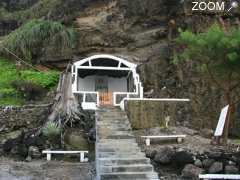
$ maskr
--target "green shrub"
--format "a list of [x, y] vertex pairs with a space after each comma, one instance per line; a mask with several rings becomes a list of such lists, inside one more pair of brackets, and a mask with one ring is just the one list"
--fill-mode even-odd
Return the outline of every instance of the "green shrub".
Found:
[[58, 82], [58, 78], [59, 76], [57, 71], [42, 72], [38, 72], [33, 70], [27, 70], [17, 71], [16, 66], [12, 63], [5, 59], [0, 57], [0, 105], [21, 105], [26, 100], [32, 99], [32, 98], [36, 93], [38, 97], [39, 96], [39, 92], [44, 92], [40, 89], [44, 89], [46, 92], [46, 89], [50, 89], [54, 87], [55, 87]]
[[45, 48], [49, 46], [54, 47], [56, 50], [63, 51], [67, 49], [72, 49], [75, 45], [75, 34], [73, 28], [66, 28], [65, 26], [58, 22], [43, 20], [31, 20], [7, 36], [3, 40], [3, 46], [20, 56], [30, 61], [31, 61], [33, 56], [35, 56], [39, 53], [42, 55], [46, 49]]
[[61, 129], [53, 122], [48, 122], [45, 126], [42, 131], [43, 135], [50, 139], [54, 139], [60, 135], [61, 131]]
[[47, 89], [51, 89], [50, 88], [55, 86], [58, 82], [59, 73], [55, 71], [51, 71], [43, 73], [44, 72], [39, 72], [27, 70], [21, 72], [21, 77], [25, 80], [31, 82], [40, 86]]

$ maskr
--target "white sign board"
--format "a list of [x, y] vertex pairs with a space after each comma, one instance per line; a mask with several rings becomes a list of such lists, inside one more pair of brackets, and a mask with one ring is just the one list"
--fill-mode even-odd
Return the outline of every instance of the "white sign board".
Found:
[[217, 126], [215, 131], [214, 136], [222, 136], [224, 128], [225, 122], [227, 117], [229, 106], [229, 105], [225, 106], [221, 111], [221, 112]]

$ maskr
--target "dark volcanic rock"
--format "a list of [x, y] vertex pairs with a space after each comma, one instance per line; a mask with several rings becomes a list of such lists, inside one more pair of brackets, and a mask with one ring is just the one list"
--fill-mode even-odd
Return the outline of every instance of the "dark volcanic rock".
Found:
[[226, 165], [225, 168], [225, 172], [224, 170], [225, 174], [238, 174], [239, 172], [238, 168], [236, 166], [232, 165]]
[[198, 175], [204, 173], [204, 170], [203, 169], [198, 167], [191, 164], [187, 164], [189, 165], [186, 165], [182, 171], [182, 177], [186, 178], [193, 179], [193, 180], [198, 179]]
[[204, 168], [207, 169], [215, 162], [213, 159], [204, 159], [202, 162]]
[[197, 159], [194, 161], [194, 165], [198, 167], [202, 168], [203, 165], [201, 160], [199, 159]]
[[1, 6], [5, 8], [9, 11], [21, 10], [27, 8], [31, 6], [40, 0], [2, 0], [0, 3], [0, 8]]
[[95, 143], [96, 139], [96, 129], [95, 128], [91, 128], [88, 133], [88, 138], [90, 141], [94, 141]]
[[222, 152], [218, 151], [217, 151], [211, 151], [207, 153], [208, 157], [211, 159], [219, 160], [217, 159], [221, 158], [222, 154]]
[[158, 152], [154, 149], [155, 150], [149, 149], [147, 149], [145, 153], [146, 153], [146, 157], [151, 158], [149, 159], [154, 159], [154, 158], [157, 153]]
[[191, 153], [184, 151], [179, 151], [181, 152], [177, 152], [173, 155], [172, 160], [172, 161], [178, 165], [179, 166], [185, 166], [183, 165], [194, 163], [193, 155]]
[[223, 171], [223, 163], [221, 162], [214, 162], [210, 167], [208, 171], [210, 173], [214, 173], [212, 174], [216, 173], [219, 173]]
[[160, 151], [159, 149], [154, 158], [155, 163], [156, 162], [162, 164], [170, 164], [171, 162], [172, 157], [174, 154], [174, 150], [172, 148], [168, 147], [163, 147], [165, 148], [161, 148]]
[[41, 157], [41, 152], [40, 152], [38, 147], [34, 146], [30, 146], [28, 152], [28, 156], [29, 156], [34, 159], [37, 159]]

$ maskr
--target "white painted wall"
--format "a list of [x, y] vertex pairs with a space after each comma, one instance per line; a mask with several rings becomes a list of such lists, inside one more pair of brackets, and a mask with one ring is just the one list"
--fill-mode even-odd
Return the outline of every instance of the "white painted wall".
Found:
[[[105, 79], [106, 77], [108, 80], [108, 90], [112, 92], [127, 92], [127, 79], [125, 77], [121, 78], [115, 78], [104, 76]], [[95, 91], [95, 79], [99, 77], [103, 78], [103, 77], [103, 76], [88, 76], [84, 78], [77, 77], [78, 85], [78, 91]]]
[[95, 76], [88, 76], [84, 78], [83, 78], [78, 77], [77, 80], [78, 78], [77, 82], [78, 80], [78, 91], [95, 91]]
[[127, 92], [127, 79], [125, 77], [121, 78], [113, 78], [109, 77], [108, 80], [108, 87], [109, 91], [114, 92]]

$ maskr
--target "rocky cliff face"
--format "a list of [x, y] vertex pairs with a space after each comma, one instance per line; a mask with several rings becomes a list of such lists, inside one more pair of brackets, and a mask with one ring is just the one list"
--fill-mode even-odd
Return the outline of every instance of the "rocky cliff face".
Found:
[[[191, 14], [188, 4], [176, 0], [171, 2], [162, 0], [145, 1], [135, 0], [128, 1], [126, 0], [119, 0], [96, 4], [86, 9], [77, 19], [76, 23], [78, 28], [79, 38], [79, 44], [77, 52], [79, 57], [83, 57], [98, 53], [108, 53], [126, 57], [127, 59], [139, 64], [139, 70], [144, 86], [145, 91], [153, 90], [152, 97], [187, 98], [191, 99], [191, 103], [178, 112], [181, 117], [183, 117], [182, 122], [186, 125], [201, 129], [204, 128], [215, 128], [221, 108], [225, 105], [225, 100], [222, 93], [213, 84], [213, 83], [195, 71], [192, 64], [187, 64], [176, 66], [172, 64], [172, 48], [174, 44], [171, 39], [177, 36], [177, 28], [187, 28], [197, 32], [207, 28], [211, 24], [217, 21], [217, 17], [212, 14]], [[226, 23], [228, 23], [236, 20], [233, 18], [225, 18]], [[190, 118], [186, 114], [190, 113]]]
[[[56, 10], [49, 10], [48, 15], [44, 15], [45, 18], [65, 20], [63, 22], [69, 23], [75, 16], [74, 26], [78, 33], [78, 38], [79, 42], [74, 55], [81, 59], [92, 54], [103, 53], [114, 54], [125, 58], [139, 64], [139, 70], [145, 91], [153, 90], [152, 97], [186, 98], [190, 98], [191, 102], [184, 110], [179, 112], [182, 116], [185, 125], [193, 126], [196, 128], [215, 128], [221, 107], [224, 106], [225, 101], [222, 94], [210, 81], [206, 81], [206, 77], [202, 76], [195, 71], [192, 64], [187, 64], [176, 66], [172, 64], [172, 51], [174, 44], [173, 40], [177, 35], [177, 30], [179, 27], [192, 29], [194, 31], [200, 31], [208, 27], [209, 25], [218, 20], [217, 15], [211, 14], [194, 14], [190, 11], [189, 4], [179, 0], [153, 0], [149, 1], [137, 0], [68, 0], [60, 4]], [[60, 66], [64, 61], [68, 61], [71, 57], [66, 58], [56, 57], [54, 53], [50, 53], [45, 57], [41, 59], [46, 63]], [[224, 21], [229, 22], [239, 22], [233, 17], [228, 17], [224, 16]], [[184, 119], [189, 112], [191, 118]], [[74, 14], [71, 19], [67, 17]], [[235, 118], [237, 123], [240, 119]]]

